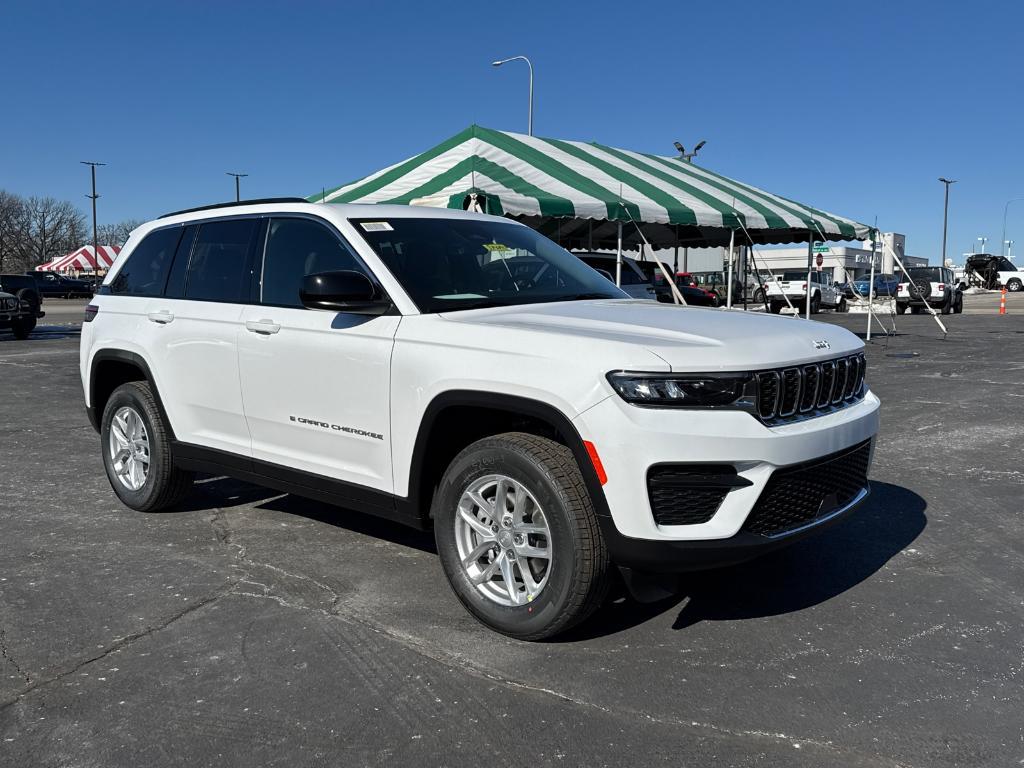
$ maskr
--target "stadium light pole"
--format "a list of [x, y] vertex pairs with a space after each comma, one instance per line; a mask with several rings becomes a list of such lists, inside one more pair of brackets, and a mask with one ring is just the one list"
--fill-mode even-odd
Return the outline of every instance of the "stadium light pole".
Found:
[[942, 177], [937, 179], [945, 185], [944, 209], [943, 226], [942, 253], [941, 265], [945, 267], [946, 259], [947, 231], [948, 219], [949, 188], [951, 184], [956, 183], [956, 180], [952, 180]]
[[1005, 256], [1006, 238], [1006, 228], [1008, 209], [1011, 203], [1024, 200], [1024, 197], [1017, 197], [1007, 201], [1004, 207], [1004, 212], [1002, 234], [1002, 239], [1003, 245], [1000, 253]]
[[534, 91], [534, 71], [531, 61], [525, 56], [520, 55], [500, 60], [493, 61], [491, 66], [498, 67], [504, 64], [512, 61], [519, 60], [525, 61], [529, 69], [529, 96], [528, 119], [528, 135], [533, 136], [533, 113]]
[[240, 173], [226, 172], [226, 175], [232, 176], [235, 178], [236, 194], [236, 202], [240, 202], [240, 178], [248, 176], [248, 173]]
[[688, 154], [682, 144], [676, 140], [673, 145], [680, 154], [678, 159], [684, 160], [688, 163], [692, 163], [692, 159], [696, 156], [703, 146], [707, 143], [706, 140], [701, 140], [695, 147], [693, 151]]
[[86, 196], [92, 200], [93, 245], [94, 249], [93, 255], [93, 259], [96, 264], [96, 269], [98, 269], [99, 260], [98, 253], [97, 207], [96, 202], [99, 196], [96, 191], [96, 167], [105, 165], [105, 163], [90, 161], [80, 161], [81, 164], [90, 166], [91, 172], [91, 195]]

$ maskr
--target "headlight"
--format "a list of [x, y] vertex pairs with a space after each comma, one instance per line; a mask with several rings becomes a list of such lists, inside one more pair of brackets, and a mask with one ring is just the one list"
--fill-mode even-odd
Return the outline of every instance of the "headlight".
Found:
[[612, 372], [607, 375], [608, 381], [623, 399], [632, 404], [668, 407], [720, 408], [725, 407], [748, 408], [753, 405], [756, 395], [753, 375], [749, 373], [683, 374], [666, 374], [623, 372]]

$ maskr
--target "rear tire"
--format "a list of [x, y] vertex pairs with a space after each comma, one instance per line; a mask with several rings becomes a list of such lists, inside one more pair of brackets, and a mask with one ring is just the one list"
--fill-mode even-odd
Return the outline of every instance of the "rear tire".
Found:
[[840, 313], [844, 313], [848, 311], [847, 303], [845, 297], [839, 299], [839, 301], [836, 307], [835, 311]]
[[1020, 292], [1024, 286], [1021, 280], [1015, 278], [1008, 281], [1006, 287], [1009, 292]]
[[963, 298], [961, 293], [957, 299], [954, 310], [954, 313], [959, 314], [963, 313]]
[[[109, 481], [116, 495], [129, 508], [143, 512], [159, 511], [174, 506], [186, 496], [193, 486], [194, 474], [174, 467], [169, 430], [162, 417], [149, 383], [136, 381], [121, 385], [110, 395], [103, 412], [101, 426], [101, 446], [104, 464]], [[118, 450], [113, 445], [118, 442], [118, 434], [127, 437], [129, 448]], [[119, 425], [126, 416], [134, 428], [128, 433]], [[125, 463], [133, 460], [140, 472], [125, 471]], [[119, 424], [114, 426], [115, 415], [119, 417]], [[133, 454], [131, 459], [124, 456], [126, 452]], [[142, 423], [139, 429], [136, 417]], [[141, 480], [137, 487], [131, 487]]]
[[774, 302], [770, 304], [770, 312], [774, 314], [780, 314], [782, 309], [783, 304], [776, 303]]
[[[543, 640], [565, 631], [587, 618], [601, 603], [607, 594], [610, 564], [607, 551], [583, 477], [570, 449], [556, 441], [525, 433], [506, 433], [476, 441], [455, 457], [444, 474], [432, 504], [436, 543], [444, 571], [456, 596], [476, 619], [498, 632], [524, 640]], [[507, 483], [507, 499], [495, 508], [499, 483]], [[532, 557], [528, 551], [548, 556]]]
[[820, 311], [821, 302], [820, 304], [820, 296], [815, 295], [811, 297], [810, 312], [812, 314], [818, 314]]
[[952, 296], [949, 296], [943, 304], [941, 308], [941, 315], [947, 315], [951, 313], [953, 309], [953, 301]]
[[896, 311], [898, 315], [904, 315], [909, 305], [897, 302], [896, 307]]

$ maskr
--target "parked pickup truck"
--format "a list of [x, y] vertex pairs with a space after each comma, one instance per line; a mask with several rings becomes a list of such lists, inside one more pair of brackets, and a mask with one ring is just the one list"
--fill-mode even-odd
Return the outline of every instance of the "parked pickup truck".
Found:
[[[766, 294], [771, 312], [777, 314], [790, 303], [797, 308], [804, 309], [808, 293], [807, 272], [787, 271], [777, 280], [766, 281], [762, 287]], [[830, 308], [840, 312], [845, 312], [847, 308], [846, 299], [841, 289], [822, 273], [816, 271], [811, 273], [810, 312], [815, 314], [823, 307]]]

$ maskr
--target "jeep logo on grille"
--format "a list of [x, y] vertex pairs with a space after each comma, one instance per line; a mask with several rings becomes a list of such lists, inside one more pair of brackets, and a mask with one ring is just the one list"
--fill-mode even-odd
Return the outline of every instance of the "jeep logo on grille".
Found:
[[830, 343], [824, 340], [816, 340], [813, 342], [815, 350], [830, 349]]

